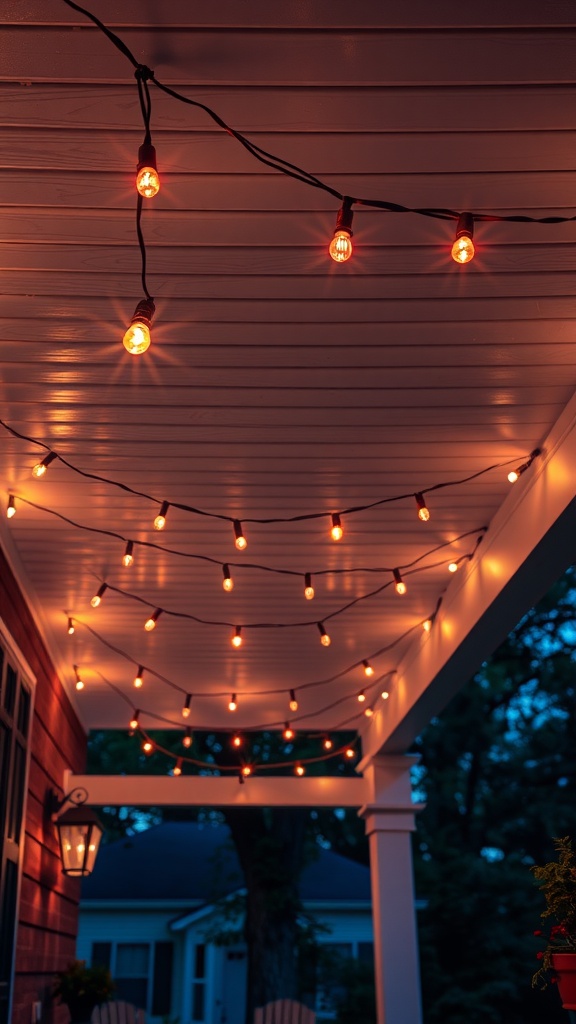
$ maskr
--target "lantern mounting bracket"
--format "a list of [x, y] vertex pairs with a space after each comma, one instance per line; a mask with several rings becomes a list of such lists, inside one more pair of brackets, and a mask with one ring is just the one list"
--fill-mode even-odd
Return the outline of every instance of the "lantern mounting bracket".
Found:
[[87, 790], [83, 787], [76, 787], [59, 799], [56, 790], [50, 790], [48, 796], [49, 813], [52, 821], [55, 821], [62, 808], [68, 803], [74, 804], [76, 806], [81, 806], [87, 802], [89, 795]]

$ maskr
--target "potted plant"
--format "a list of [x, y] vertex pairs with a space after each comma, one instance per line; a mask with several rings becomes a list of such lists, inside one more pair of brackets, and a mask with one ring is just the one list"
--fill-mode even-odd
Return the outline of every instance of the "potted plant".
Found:
[[60, 1002], [68, 1007], [71, 1024], [89, 1024], [94, 1008], [98, 1005], [109, 1000], [115, 989], [109, 970], [103, 966], [87, 967], [85, 961], [76, 960], [70, 963], [65, 970], [57, 973], [53, 992]]
[[[532, 981], [533, 986], [545, 987], [549, 980], [557, 983], [564, 1007], [576, 1011], [576, 855], [569, 837], [553, 840], [558, 858], [541, 866], [533, 866], [532, 870], [546, 901], [546, 908], [540, 915], [549, 927], [536, 931], [535, 935], [546, 935], [546, 948], [536, 955], [541, 962], [539, 970], [534, 974]], [[549, 926], [549, 917], [555, 922]]]

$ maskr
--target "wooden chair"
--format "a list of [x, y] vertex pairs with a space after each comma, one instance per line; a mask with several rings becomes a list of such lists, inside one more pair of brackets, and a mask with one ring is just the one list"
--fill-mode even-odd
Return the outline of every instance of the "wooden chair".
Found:
[[91, 1019], [91, 1024], [146, 1024], [145, 1011], [136, 1008], [132, 1005], [122, 1001], [113, 1001], [104, 1003], [94, 1009]]
[[290, 999], [272, 1001], [265, 1006], [255, 1009], [254, 1024], [315, 1024], [316, 1016], [315, 1012], [303, 1004]]

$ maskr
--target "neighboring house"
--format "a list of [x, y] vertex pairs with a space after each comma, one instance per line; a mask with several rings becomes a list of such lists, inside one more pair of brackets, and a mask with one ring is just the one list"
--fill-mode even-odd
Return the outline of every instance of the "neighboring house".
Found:
[[[234, 934], [241, 921], [228, 919], [222, 912], [223, 905], [235, 906], [234, 896], [243, 892], [240, 870], [226, 826], [190, 823], [167, 823], [101, 848], [93, 875], [83, 882], [77, 950], [79, 959], [108, 964], [118, 985], [119, 996], [146, 1009], [152, 1021], [168, 1017], [178, 1019], [180, 1024], [243, 1024], [246, 990], [246, 949]], [[373, 943], [369, 868], [328, 850], [318, 849], [318, 858], [304, 869], [300, 889], [304, 906], [325, 929], [317, 939], [325, 949], [372, 963]], [[330, 998], [320, 981], [315, 1000], [318, 1016], [331, 1017]], [[224, 945], [213, 942], [214, 932], [228, 930], [228, 940]]]

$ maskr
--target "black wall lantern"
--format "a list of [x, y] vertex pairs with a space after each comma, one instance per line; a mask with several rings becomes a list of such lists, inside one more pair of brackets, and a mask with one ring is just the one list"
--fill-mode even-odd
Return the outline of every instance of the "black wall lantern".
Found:
[[[58, 835], [63, 874], [73, 877], [87, 876], [92, 873], [104, 829], [95, 812], [85, 805], [89, 793], [83, 788], [76, 788], [59, 801], [55, 793], [52, 793], [51, 811]], [[69, 802], [73, 805], [60, 814], [60, 810]]]

